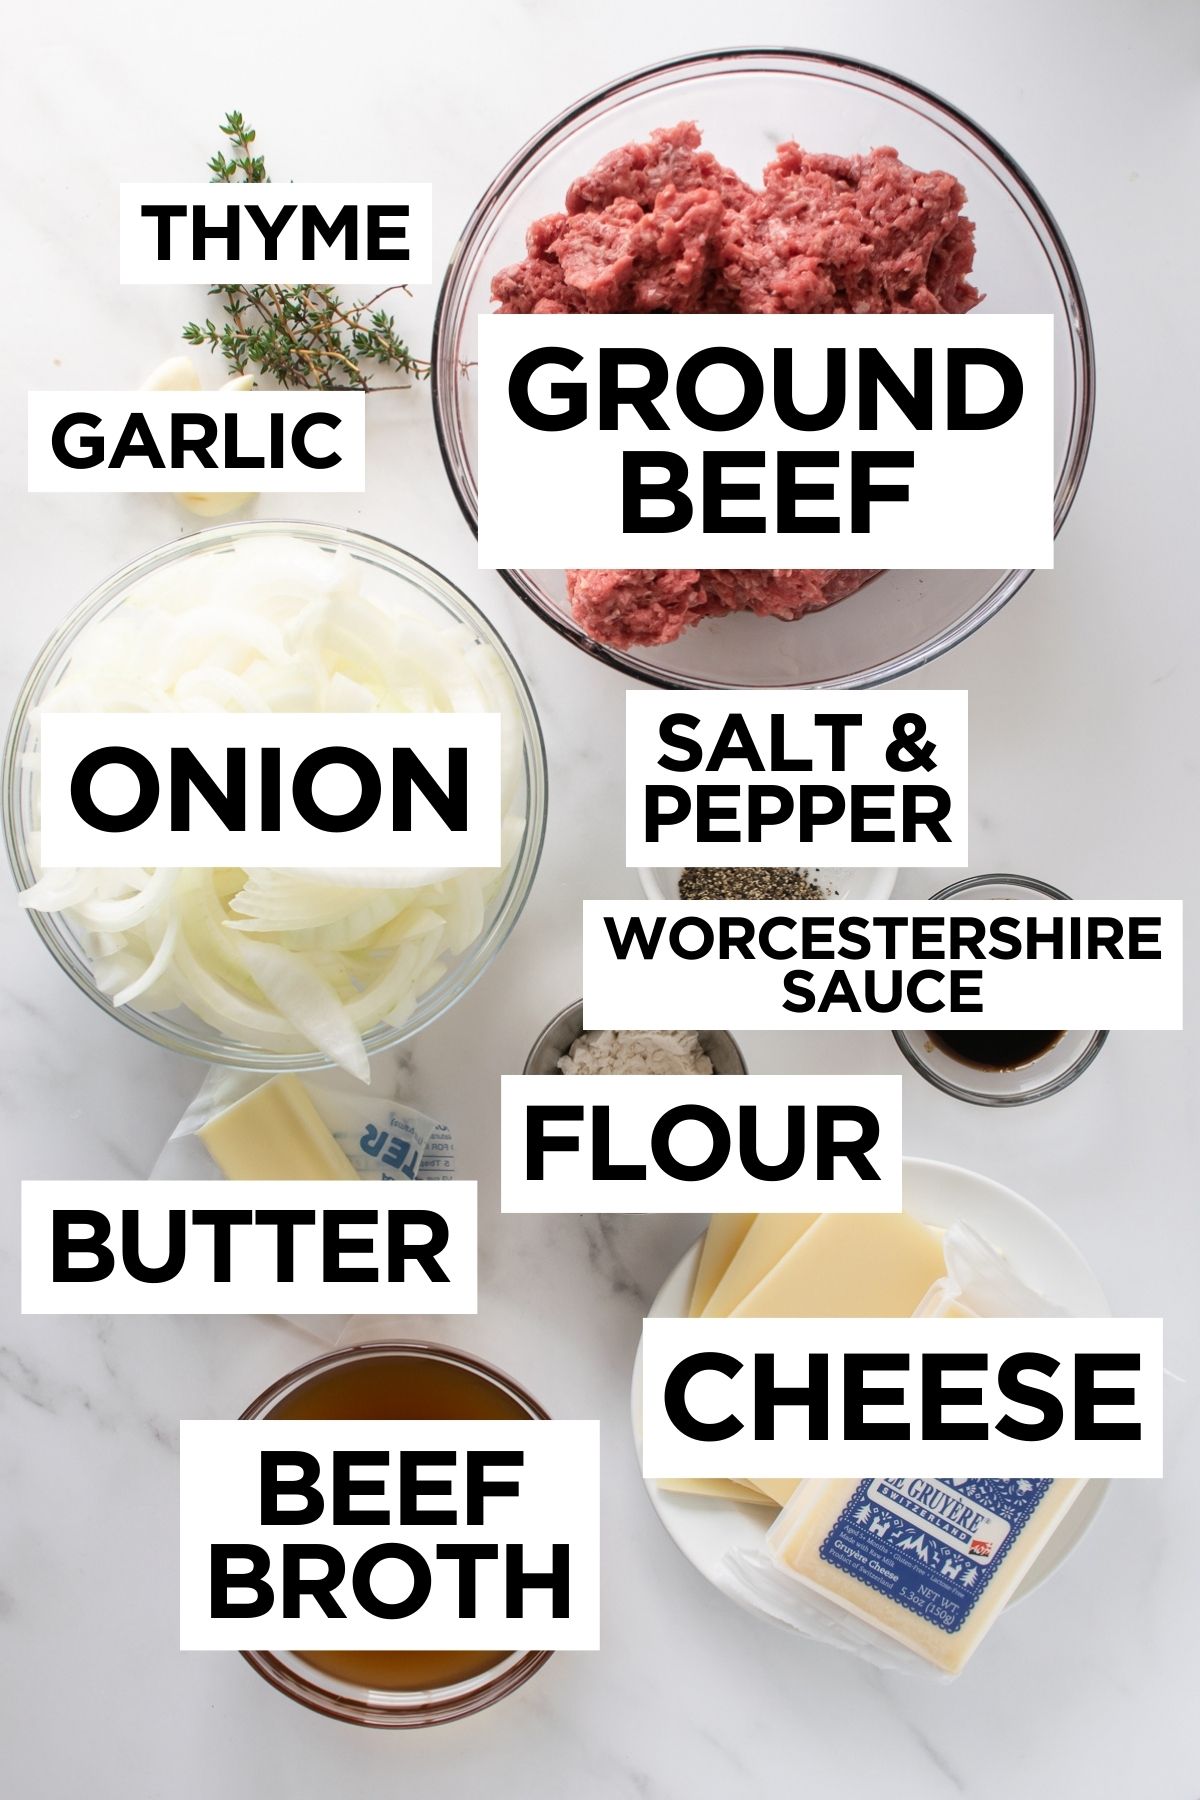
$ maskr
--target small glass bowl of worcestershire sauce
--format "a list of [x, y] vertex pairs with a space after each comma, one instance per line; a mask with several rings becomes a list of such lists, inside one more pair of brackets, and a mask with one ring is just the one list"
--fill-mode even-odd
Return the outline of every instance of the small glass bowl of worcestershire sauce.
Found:
[[[549, 1651], [380, 1651], [243, 1651], [252, 1667], [283, 1694], [324, 1715], [359, 1725], [398, 1728], [429, 1726], [467, 1717], [499, 1701], [527, 1681], [549, 1659]], [[276, 1381], [241, 1416], [247, 1419], [546, 1419], [546, 1411], [508, 1376], [470, 1355], [442, 1345], [402, 1341], [365, 1343], [318, 1357]]]
[[[1016, 1031], [967, 1029], [897, 1031], [893, 1035], [907, 1061], [932, 1085], [961, 1100], [984, 1106], [1016, 1106], [1041, 1100], [1066, 1089], [1093, 1062], [1108, 1036], [1107, 1031], [1066, 1031], [1032, 1021], [1028, 1029]], [[991, 874], [962, 880], [932, 895], [933, 901], [959, 898], [1019, 902], [1035, 899], [1069, 900], [1070, 896], [1048, 884], [1026, 877], [1008, 874]]]

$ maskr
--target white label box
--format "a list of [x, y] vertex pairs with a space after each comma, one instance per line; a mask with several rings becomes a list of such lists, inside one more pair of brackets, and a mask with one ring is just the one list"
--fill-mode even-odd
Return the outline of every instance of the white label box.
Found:
[[477, 1195], [474, 1181], [371, 1183], [360, 1188], [341, 1181], [53, 1181], [23, 1181], [21, 1196], [22, 1313], [64, 1315], [287, 1314], [474, 1314], [477, 1309]]
[[218, 391], [115, 390], [31, 391], [27, 397], [29, 493], [361, 493], [366, 489], [365, 394], [361, 391]]
[[834, 1030], [927, 1029], [949, 1024], [1022, 1031], [1036, 1020], [1050, 1029], [1178, 1030], [1182, 1024], [1182, 907], [1179, 901], [1002, 902], [962, 899], [942, 901], [716, 902], [586, 901], [583, 905], [583, 1020], [586, 1029], [775, 1029]]
[[[481, 568], [1003, 569], [1052, 567], [1054, 476], [1053, 320], [1049, 315], [974, 313], [966, 315], [490, 315], [479, 318], [479, 562]], [[919, 403], [902, 409], [876, 381], [877, 357]], [[846, 374], [845, 405], [824, 420], [838, 358]], [[810, 416], [797, 424], [788, 405]]]
[[725, 867], [792, 866], [807, 861], [826, 866], [966, 867], [968, 861], [966, 692], [928, 690], [847, 695], [769, 690], [688, 693], [629, 690], [626, 699], [626, 861], [629, 866]]
[[639, 1075], [569, 1076], [502, 1076], [501, 1211], [547, 1213], [901, 1211], [901, 1077], [777, 1076], [712, 1077]]
[[500, 861], [500, 717], [489, 713], [415, 713], [221, 712], [121, 713], [44, 712], [40, 723], [42, 856], [44, 867], [118, 867], [426, 868], [497, 867]]
[[119, 208], [121, 284], [269, 284], [298, 285], [362, 282], [381, 288], [432, 282], [432, 185], [427, 183], [220, 183], [121, 183]]
[[643, 1475], [658, 1479], [831, 1477], [862, 1480], [892, 1462], [920, 1463], [950, 1480], [979, 1476], [1161, 1478], [1163, 1471], [1163, 1367], [1161, 1318], [944, 1318], [646, 1319], [643, 1331]]
[[[180, 1428], [180, 1643], [182, 1649], [587, 1650], [599, 1648], [599, 1425], [592, 1420], [184, 1421]], [[327, 1603], [297, 1586], [323, 1577], [329, 1583]]]

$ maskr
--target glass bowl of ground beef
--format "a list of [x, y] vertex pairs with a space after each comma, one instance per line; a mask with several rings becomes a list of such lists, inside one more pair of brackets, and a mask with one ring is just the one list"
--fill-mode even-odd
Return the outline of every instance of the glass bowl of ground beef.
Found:
[[[948, 103], [898, 76], [846, 59], [787, 49], [739, 49], [687, 57], [631, 75], [590, 95], [551, 122], [502, 169], [480, 200], [451, 259], [439, 301], [433, 357], [435, 418], [446, 471], [469, 524], [477, 523], [475, 359], [478, 317], [488, 312], [571, 311], [988, 311], [1050, 313], [1055, 333], [1055, 529], [1069, 512], [1086, 460], [1093, 412], [1093, 350], [1086, 305], [1070, 252], [1041, 197], [1003, 148]], [[951, 648], [991, 618], [1023, 585], [1028, 570], [825, 570], [506, 570], [508, 584], [549, 624], [588, 654], [640, 681], [678, 687], [870, 686], [906, 675]]]

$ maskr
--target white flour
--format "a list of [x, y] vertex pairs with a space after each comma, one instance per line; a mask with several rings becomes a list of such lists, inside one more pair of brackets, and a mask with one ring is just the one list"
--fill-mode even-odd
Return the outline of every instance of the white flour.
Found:
[[713, 1066], [694, 1032], [603, 1031], [584, 1032], [572, 1045], [568, 1054], [559, 1058], [558, 1067], [562, 1074], [604, 1075], [615, 1074], [709, 1075], [713, 1073]]

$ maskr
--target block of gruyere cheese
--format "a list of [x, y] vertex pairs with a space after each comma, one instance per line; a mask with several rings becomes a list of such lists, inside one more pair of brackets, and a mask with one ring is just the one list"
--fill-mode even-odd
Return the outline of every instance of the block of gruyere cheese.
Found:
[[298, 1179], [359, 1180], [359, 1176], [324, 1122], [304, 1086], [294, 1076], [283, 1076], [265, 1083], [203, 1125], [198, 1134], [226, 1178], [250, 1180], [294, 1180]]
[[732, 1312], [734, 1317], [910, 1317], [933, 1284], [947, 1273], [939, 1233], [904, 1212], [885, 1214], [823, 1214]]
[[781, 1214], [757, 1214], [703, 1309], [705, 1316], [726, 1318], [794, 1246], [820, 1215], [813, 1214]]
[[755, 1214], [713, 1214], [703, 1240], [689, 1306], [689, 1316], [697, 1316], [703, 1312], [714, 1291], [755, 1220]]
[[768, 1535], [772, 1553], [808, 1586], [907, 1647], [948, 1675], [959, 1673], [1084, 1485], [1079, 1480], [878, 1478], [803, 1482]]

